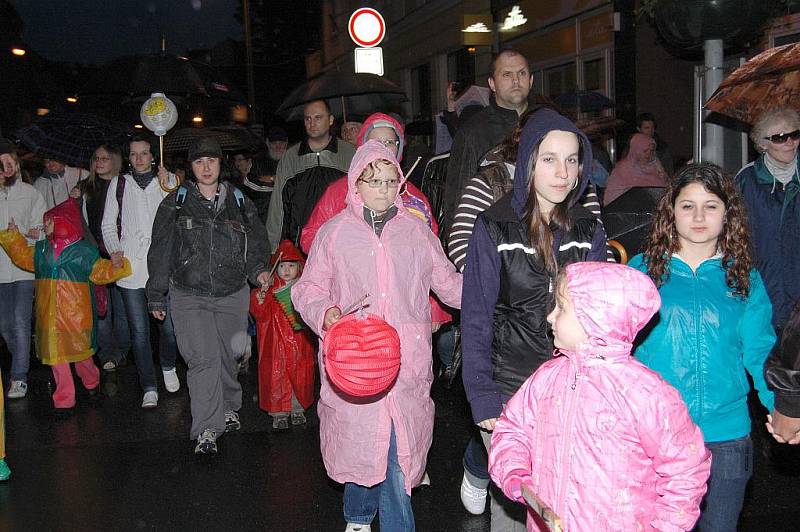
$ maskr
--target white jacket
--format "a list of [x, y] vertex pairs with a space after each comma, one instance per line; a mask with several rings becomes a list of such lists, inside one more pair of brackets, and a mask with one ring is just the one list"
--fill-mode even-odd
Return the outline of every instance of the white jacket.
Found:
[[[5, 230], [12, 218], [22, 234], [26, 234], [32, 227], [42, 228], [43, 220], [43, 215], [46, 209], [45, 202], [41, 194], [32, 186], [18, 179], [15, 183], [0, 192], [0, 229]], [[0, 249], [0, 283], [9, 283], [22, 280], [34, 280], [34, 275], [15, 266], [4, 250]]]
[[[108, 252], [122, 251], [125, 257], [129, 259], [133, 274], [116, 282], [121, 288], [132, 289], [144, 288], [148, 279], [147, 257], [151, 241], [152, 228], [156, 213], [161, 201], [169, 194], [161, 188], [158, 178], [154, 178], [143, 191], [130, 174], [126, 174], [121, 177], [126, 179], [122, 204], [121, 239], [117, 233], [117, 219], [119, 208], [116, 196], [118, 177], [114, 177], [109, 185], [102, 224], [102, 232], [104, 243]], [[169, 187], [174, 186], [177, 182], [175, 175], [169, 174]]]
[[66, 166], [62, 177], [52, 178], [40, 177], [35, 180], [34, 186], [40, 193], [44, 199], [46, 206], [48, 210], [65, 201], [69, 196], [69, 192], [81, 181], [88, 177], [88, 172], [81, 168]]

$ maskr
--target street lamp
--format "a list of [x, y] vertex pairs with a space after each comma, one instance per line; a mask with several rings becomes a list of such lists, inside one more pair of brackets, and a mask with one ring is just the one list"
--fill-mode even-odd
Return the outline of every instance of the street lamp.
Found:
[[200, 115], [196, 115], [192, 117], [192, 122], [195, 124], [202, 124], [203, 122], [203, 117]]
[[76, 103], [78, 102], [78, 98], [74, 96], [68, 96], [65, 100], [69, 103]]
[[13, 47], [12, 49], [11, 47], [11, 53], [16, 56], [20, 56], [18, 57], [24, 56], [27, 52], [25, 49], [17, 47]]

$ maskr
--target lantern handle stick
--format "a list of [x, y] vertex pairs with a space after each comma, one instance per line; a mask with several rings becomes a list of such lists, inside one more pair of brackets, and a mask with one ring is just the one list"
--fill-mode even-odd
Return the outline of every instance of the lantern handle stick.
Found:
[[[276, 260], [269, 273], [269, 278], [272, 278], [273, 275], [279, 264], [280, 264], [283, 253], [284, 252], [280, 252], [278, 255]], [[260, 292], [265, 293], [268, 287], [269, 286], [263, 285], [260, 289]]]
[[[164, 148], [163, 135], [158, 137], [159, 139], [159, 153], [160, 157], [159, 161], [159, 165], [161, 168], [165, 168], [164, 163]], [[176, 190], [180, 185], [177, 181], [174, 187], [169, 187], [167, 182], [159, 179], [159, 184], [163, 191], [170, 193]]]

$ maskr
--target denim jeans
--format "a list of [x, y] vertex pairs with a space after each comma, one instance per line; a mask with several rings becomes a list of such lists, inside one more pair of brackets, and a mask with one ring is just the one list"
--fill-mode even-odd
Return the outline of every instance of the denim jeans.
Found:
[[470, 482], [475, 487], [485, 489], [490, 485], [490, 477], [488, 471], [488, 454], [482, 441], [474, 432], [464, 452], [463, 463], [465, 474]]
[[708, 489], [701, 507], [702, 513], [696, 529], [705, 532], [735, 532], [744, 497], [747, 484], [752, 474], [753, 466], [753, 444], [749, 436], [721, 442], [705, 443], [712, 455], [711, 473], [708, 483]]
[[415, 532], [415, 524], [410, 495], [406, 493], [404, 483], [404, 474], [400, 467], [397, 454], [396, 434], [392, 425], [388, 457], [386, 478], [383, 482], [371, 487], [365, 487], [351, 482], [345, 483], [344, 496], [344, 516], [347, 523], [370, 524], [379, 510], [380, 512], [380, 528], [382, 532]]
[[449, 368], [453, 363], [453, 359], [455, 344], [455, 327], [451, 324], [447, 324], [438, 331], [435, 338], [435, 350], [443, 367]]
[[98, 346], [97, 355], [101, 362], [101, 365], [108, 361], [112, 361], [118, 364], [124, 359], [131, 347], [131, 337], [129, 329], [127, 315], [120, 291], [115, 284], [107, 285], [109, 301], [106, 317], [97, 320], [97, 342]]
[[8, 283], [0, 283], [0, 299], [3, 303], [3, 310], [0, 314], [0, 333], [4, 339], [12, 356], [10, 379], [26, 382], [30, 360], [31, 330], [34, 290], [34, 280], [21, 280]]
[[[131, 336], [133, 353], [139, 376], [140, 385], [144, 391], [157, 391], [157, 386], [150, 337], [150, 315], [148, 311], [145, 289], [128, 289], [119, 287], [127, 316]], [[159, 343], [159, 353], [162, 370], [172, 369], [176, 366], [177, 348], [171, 315], [168, 309], [167, 316], [160, 326]]]

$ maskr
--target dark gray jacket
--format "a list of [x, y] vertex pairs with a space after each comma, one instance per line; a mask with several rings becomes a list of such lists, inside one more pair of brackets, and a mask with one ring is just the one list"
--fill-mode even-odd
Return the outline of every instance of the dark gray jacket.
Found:
[[152, 234], [152, 241], [148, 255], [149, 276], [146, 287], [149, 311], [166, 310], [166, 294], [171, 286], [195, 295], [209, 297], [223, 297], [236, 292], [246, 285], [248, 278], [254, 285], [258, 275], [265, 270], [268, 250], [265, 228], [260, 222], [256, 208], [250, 199], [243, 196], [240, 207], [233, 186], [227, 185], [220, 199], [222, 205], [212, 214], [213, 201], [204, 198], [194, 184], [188, 182], [183, 185], [187, 190], [183, 204], [176, 210], [177, 191], [170, 194], [162, 202], [156, 214]]

